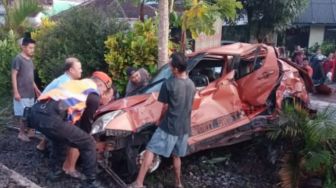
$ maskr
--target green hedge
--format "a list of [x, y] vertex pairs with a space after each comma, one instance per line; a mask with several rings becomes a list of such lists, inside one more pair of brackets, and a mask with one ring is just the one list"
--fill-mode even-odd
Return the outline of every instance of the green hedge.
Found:
[[61, 74], [65, 58], [72, 56], [77, 57], [82, 62], [83, 76], [88, 76], [92, 71], [99, 70], [108, 71], [107, 66], [104, 60], [104, 52], [105, 48], [104, 43], [108, 36], [120, 31], [123, 31], [129, 27], [125, 22], [119, 22], [115, 19], [113, 19], [113, 15], [108, 15], [96, 9], [87, 7], [82, 7], [80, 8], [72, 9], [57, 18], [56, 25], [42, 34], [40, 34], [40, 38], [37, 42], [36, 57], [35, 62], [40, 77], [43, 83], [47, 83]]
[[2, 97], [7, 96], [11, 94], [11, 62], [14, 57], [19, 53], [19, 48], [15, 35], [13, 31], [9, 31], [6, 35], [3, 35], [3, 38], [4, 39], [0, 40], [0, 94]]
[[134, 23], [133, 28], [126, 32], [120, 32], [114, 35], [109, 36], [107, 41], [105, 43], [107, 50], [105, 55], [105, 59], [109, 66], [109, 71], [113, 76], [115, 82], [120, 92], [124, 93], [128, 79], [125, 72], [127, 67], [129, 66], [141, 68], [145, 68], [152, 74], [156, 71], [157, 65], [158, 46], [157, 27], [153, 19], [149, 19], [144, 22], [139, 21]]

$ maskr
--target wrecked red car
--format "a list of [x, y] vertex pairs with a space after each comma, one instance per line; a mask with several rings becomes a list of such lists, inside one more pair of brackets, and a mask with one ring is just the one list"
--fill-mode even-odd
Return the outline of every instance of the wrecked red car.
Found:
[[[188, 62], [188, 69], [189, 77], [194, 81], [197, 91], [193, 104], [191, 134], [188, 143], [188, 154], [212, 148], [238, 143], [252, 138], [257, 134], [266, 130], [269, 121], [275, 118], [284, 101], [299, 101], [303, 105], [307, 105], [309, 101], [308, 90], [311, 86], [305, 79], [309, 80], [307, 73], [289, 62], [279, 59], [275, 48], [262, 44], [237, 43], [212, 49], [193, 55]], [[126, 181], [132, 181], [137, 173], [142, 151], [156, 128], [155, 122], [157, 122], [164, 105], [156, 100], [162, 83], [172, 75], [170, 69], [167, 64], [161, 68], [158, 73], [146, 87], [140, 89], [136, 95], [115, 101], [103, 107], [98, 110], [91, 134], [97, 139], [97, 151], [102, 154], [104, 163]], [[156, 156], [151, 170], [156, 169], [161, 160]]]

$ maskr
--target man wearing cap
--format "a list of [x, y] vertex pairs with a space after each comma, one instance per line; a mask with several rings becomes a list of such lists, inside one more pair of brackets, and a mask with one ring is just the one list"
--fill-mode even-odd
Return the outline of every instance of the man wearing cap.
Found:
[[126, 96], [130, 96], [135, 94], [134, 92], [138, 89], [142, 87], [147, 85], [151, 77], [150, 76], [147, 70], [143, 68], [137, 69], [132, 67], [128, 67], [126, 71], [126, 73], [129, 79], [126, 89]]
[[[30, 116], [28, 118], [28, 122], [47, 137], [52, 142], [51, 160], [52, 172], [49, 176], [49, 179], [54, 180], [63, 174], [62, 165], [65, 155], [66, 147], [69, 146], [76, 148], [80, 151], [83, 161], [83, 172], [86, 177], [86, 181], [82, 183], [82, 187], [97, 187], [96, 178], [96, 150], [94, 139], [85, 131], [91, 129], [91, 124], [93, 121], [93, 116], [99, 105], [101, 96], [111, 88], [112, 82], [111, 78], [103, 72], [95, 71], [90, 79], [72, 80], [62, 85], [43, 94], [38, 98], [38, 102], [32, 107]], [[81, 128], [74, 126], [78, 121]]]

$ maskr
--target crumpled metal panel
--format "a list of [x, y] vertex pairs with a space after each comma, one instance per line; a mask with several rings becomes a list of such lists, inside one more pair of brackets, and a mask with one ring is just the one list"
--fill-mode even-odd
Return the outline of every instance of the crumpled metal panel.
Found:
[[108, 124], [106, 128], [108, 129], [125, 130], [135, 131], [140, 127], [143, 125], [150, 124], [155, 124], [158, 120], [160, 117], [163, 108], [163, 104], [157, 100], [158, 96], [158, 93], [151, 93], [153, 94], [145, 95], [140, 95], [138, 99], [141, 101], [136, 103], [133, 101], [137, 98], [131, 97], [132, 102], [126, 101], [130, 98], [125, 98], [123, 103], [116, 103], [119, 104], [129, 104], [127, 105], [134, 104], [132, 105], [136, 104], [138, 105], [132, 106], [128, 107], [130, 108], [124, 109], [125, 113], [117, 117]]
[[[248, 75], [238, 80], [237, 79], [238, 86], [238, 90], [242, 101], [252, 106], [261, 106], [266, 104], [266, 101], [272, 91], [277, 84], [277, 81], [279, 77], [279, 68], [277, 60], [276, 55], [273, 48], [265, 46], [260, 47], [267, 49], [265, 56], [264, 63], [261, 67]], [[250, 57], [250, 58], [254, 58], [253, 52]], [[248, 55], [244, 58], [249, 58]]]
[[282, 79], [278, 88], [276, 92], [276, 105], [278, 109], [282, 109], [281, 108], [282, 103], [285, 98], [294, 98], [299, 99], [303, 102], [307, 104], [309, 101], [309, 95], [306, 89], [305, 83], [304, 82], [300, 76], [298, 70], [295, 68], [286, 63], [287, 62], [280, 61], [282, 65], [284, 74], [283, 75]]
[[142, 94], [144, 95], [129, 96], [131, 97], [124, 98], [114, 101], [113, 102], [99, 108], [96, 113], [95, 116], [98, 116], [103, 113], [111, 111], [124, 109], [135, 105], [143, 102], [144, 101], [148, 99], [148, 96], [151, 94]]

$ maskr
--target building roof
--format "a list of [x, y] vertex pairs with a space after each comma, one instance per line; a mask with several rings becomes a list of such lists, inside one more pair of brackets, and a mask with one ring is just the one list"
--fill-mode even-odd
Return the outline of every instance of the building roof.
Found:
[[[89, 0], [83, 3], [84, 6], [92, 6], [104, 11], [109, 11], [114, 10], [112, 11], [122, 12], [121, 16], [125, 18], [139, 18], [139, 13], [140, 9], [138, 5], [132, 3], [132, 0], [121, 1], [119, 0]], [[144, 7], [144, 15], [148, 17], [154, 17], [156, 14], [156, 10], [155, 6], [149, 4], [145, 4]]]
[[307, 24], [311, 25], [312, 24], [318, 24], [335, 25], [336, 23], [336, 0], [309, 0], [307, 8], [299, 15], [293, 23], [298, 25], [303, 24], [303, 25]]

